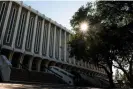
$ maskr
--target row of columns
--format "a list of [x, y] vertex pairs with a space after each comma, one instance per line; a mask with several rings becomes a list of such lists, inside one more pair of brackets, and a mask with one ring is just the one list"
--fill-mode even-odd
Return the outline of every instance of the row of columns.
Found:
[[[17, 60], [19, 60], [20, 63], [24, 65], [25, 62], [23, 62], [27, 60], [28, 61], [27, 65], [29, 66], [27, 66], [30, 71], [35, 71], [39, 72], [43, 70], [41, 70], [42, 65], [44, 65], [46, 66], [42, 69], [45, 69], [45, 67], [54, 66], [56, 66], [68, 71], [72, 70], [77, 71], [88, 75], [99, 76], [103, 76], [101, 75], [96, 72], [97, 73], [93, 72], [89, 72], [88, 70], [80, 68], [74, 67], [69, 65], [65, 65], [60, 63], [56, 63], [55, 61], [50, 61], [46, 59], [43, 60], [39, 58], [36, 58], [32, 56], [28, 55], [20, 54], [20, 55]], [[8, 59], [11, 61], [15, 60], [13, 58], [13, 57], [16, 53], [12, 51], [11, 51], [8, 56]], [[22, 69], [22, 65], [21, 67], [19, 64], [18, 62], [17, 68]], [[37, 70], [31, 70], [33, 69], [33, 65], [36, 69]], [[36, 63], [35, 65], [33, 64]], [[27, 59], [26, 57], [27, 55]], [[104, 76], [106, 76], [105, 74]]]
[[[32, 63], [34, 58], [32, 57], [31, 56], [29, 63], [29, 69], [30, 71], [32, 67]], [[9, 55], [9, 60], [11, 61], [14, 53], [12, 50]], [[25, 55], [23, 55], [25, 54], [21, 55], [19, 59], [20, 61], [20, 63], [22, 63]], [[37, 59], [39, 60], [38, 65], [37, 69], [38, 67], [38, 72], [40, 68], [39, 66], [42, 60], [41, 59]], [[89, 63], [89, 67], [92, 69], [95, 69], [94, 65], [90, 64]], [[46, 61], [45, 64], [48, 68], [49, 61], [50, 60], [44, 60]], [[81, 62], [78, 62], [78, 66], [79, 64]], [[87, 65], [86, 62], [85, 64]], [[59, 66], [60, 66], [60, 65], [59, 64]], [[20, 66], [19, 67], [20, 69]]]
[[[34, 57], [32, 55], [29, 60], [29, 65], [28, 63], [29, 67], [28, 65], [29, 70], [32, 70], [32, 66], [33, 60], [37, 60], [37, 64], [36, 68], [39, 73], [40, 69], [40, 66], [42, 61], [46, 61], [44, 62], [46, 67], [48, 67], [48, 66], [50, 62], [49, 60], [44, 60], [46, 59], [43, 60], [39, 58], [38, 59], [34, 59]], [[18, 60], [20, 60], [20, 63], [23, 63], [24, 57], [26, 55], [22, 54], [19, 58]], [[12, 61], [13, 56], [14, 52], [10, 52], [9, 56], [9, 60]], [[87, 66], [91, 69], [96, 70], [95, 66], [91, 64], [88, 64], [90, 66]], [[78, 64], [84, 61], [79, 61], [77, 65], [82, 66], [84, 65], [82, 65]], [[83, 66], [87, 65], [86, 61], [85, 63], [81, 63], [85, 65]], [[58, 67], [61, 67], [61, 64], [59, 64]], [[20, 64], [18, 68], [21, 68]], [[55, 65], [54, 63], [53, 66]], [[64, 66], [63, 68], [65, 68]], [[56, 64], [56, 61], [55, 62]], [[103, 70], [102, 71], [103, 73]]]
[[[25, 65], [24, 62], [24, 61], [28, 61], [28, 65], [27, 63], [28, 67], [27, 65], [28, 69], [28, 70], [32, 71], [33, 65], [35, 68], [36, 66], [36, 71], [39, 72], [40, 72], [41, 66], [42, 61], [43, 63], [45, 66], [45, 67], [54, 66], [63, 67], [61, 68], [66, 69], [67, 65], [64, 65], [60, 63], [56, 63], [55, 61], [50, 61], [46, 59], [42, 59], [38, 58], [32, 56], [19, 53], [20, 54], [17, 60], [19, 60], [15, 62], [17, 62], [17, 66], [16, 67], [20, 69], [23, 67], [18, 63], [22, 63], [20, 64]], [[11, 50], [8, 56], [8, 59], [12, 62], [14, 62], [13, 56], [16, 54], [18, 54], [12, 51]], [[34, 61], [36, 63], [35, 67], [33, 64]]]

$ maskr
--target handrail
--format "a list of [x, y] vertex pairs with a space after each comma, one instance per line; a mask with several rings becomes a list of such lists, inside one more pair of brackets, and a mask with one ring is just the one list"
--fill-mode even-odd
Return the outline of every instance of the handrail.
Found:
[[46, 67], [45, 68], [53, 73], [58, 77], [63, 78], [62, 76], [58, 74]]
[[19, 63], [20, 65], [21, 66], [25, 69], [29, 71], [28, 67], [24, 65], [21, 63]]
[[[45, 68], [53, 73], [57, 76], [61, 78], [63, 77], [51, 70], [46, 67]], [[21, 63], [19, 63], [21, 66], [29, 72], [30, 72], [28, 68], [26, 66]]]

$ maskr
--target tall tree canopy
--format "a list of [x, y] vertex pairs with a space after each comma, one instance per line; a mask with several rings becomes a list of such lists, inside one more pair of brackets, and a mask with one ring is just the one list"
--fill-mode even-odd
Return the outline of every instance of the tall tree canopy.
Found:
[[[125, 1], [121, 2], [117, 1], [98, 1], [94, 3], [88, 2], [86, 6], [84, 6], [80, 7], [78, 11], [74, 14], [70, 22], [73, 28], [76, 32], [76, 33], [72, 38], [72, 39], [69, 43], [71, 48], [70, 53], [72, 57], [75, 56], [77, 60], [84, 60], [88, 61], [97, 65], [105, 70], [108, 76], [110, 84], [110, 87], [114, 87], [112, 76], [113, 71], [112, 70], [112, 66], [113, 66], [122, 70], [126, 76], [129, 82], [131, 88], [132, 86], [133, 88], [133, 75], [132, 71], [133, 65], [132, 66], [133, 60], [133, 24], [133, 2]], [[80, 31], [80, 25], [82, 22], [86, 22], [89, 26], [88, 31], [84, 33]]]

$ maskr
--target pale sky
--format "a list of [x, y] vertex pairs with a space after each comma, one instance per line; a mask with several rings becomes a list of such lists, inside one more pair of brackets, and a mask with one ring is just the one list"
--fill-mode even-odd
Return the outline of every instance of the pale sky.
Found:
[[55, 21], [60, 24], [66, 27], [66, 28], [71, 29], [70, 24], [70, 20], [71, 18], [74, 14], [82, 5], [86, 5], [87, 1], [69, 1], [65, 0], [67, 1], [24, 1], [23, 0], [24, 4], [29, 5], [36, 10], [37, 10], [41, 13]]

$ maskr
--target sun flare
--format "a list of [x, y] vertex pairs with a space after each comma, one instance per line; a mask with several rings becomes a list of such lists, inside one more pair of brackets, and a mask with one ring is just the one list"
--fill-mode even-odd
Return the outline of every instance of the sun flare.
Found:
[[81, 23], [80, 28], [80, 29], [82, 32], [86, 32], [88, 29], [88, 25], [85, 21], [84, 23]]

